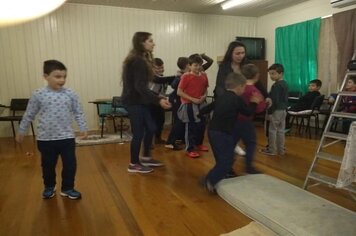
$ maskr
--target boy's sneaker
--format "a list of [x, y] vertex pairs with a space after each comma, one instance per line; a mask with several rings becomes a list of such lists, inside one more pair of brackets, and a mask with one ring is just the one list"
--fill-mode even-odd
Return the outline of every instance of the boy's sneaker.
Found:
[[230, 178], [234, 178], [239, 176], [235, 173], [235, 171], [234, 170], [230, 170], [225, 176], [226, 179]]
[[205, 184], [205, 188], [208, 189], [206, 190], [212, 194], [216, 194], [216, 190], [212, 184], [211, 185], [210, 181], [206, 180]]
[[155, 144], [164, 144], [167, 142], [161, 138], [155, 138]]
[[260, 174], [263, 173], [257, 170], [253, 167], [249, 167], [251, 168], [247, 168], [246, 173], [249, 174]]
[[207, 146], [203, 145], [198, 145], [197, 148], [200, 152], [201, 151], [208, 152], [209, 150], [209, 148]]
[[133, 173], [149, 173], [153, 171], [153, 169], [147, 166], [144, 166], [140, 164], [129, 164], [128, 168], [128, 172]]
[[263, 154], [271, 156], [276, 156], [277, 154], [270, 151], [269, 149], [265, 148], [266, 149], [262, 149], [259, 151]]
[[43, 191], [42, 195], [44, 199], [49, 199], [55, 196], [55, 187], [45, 187], [44, 191]]
[[245, 156], [246, 154], [246, 152], [238, 145], [237, 144], [234, 150], [235, 154], [237, 154], [241, 156]]
[[81, 193], [75, 190], [76, 189], [70, 189], [72, 190], [61, 191], [60, 195], [64, 197], [68, 197], [68, 198], [73, 200], [78, 199], [82, 198], [81, 197]]
[[174, 144], [165, 144], [165, 148], [167, 148], [173, 150], [182, 150], [182, 147], [178, 146], [180, 145]]
[[206, 189], [209, 192], [213, 194], [216, 194], [216, 191], [213, 185], [207, 180], [205, 176], [200, 178], [198, 184], [199, 182], [199, 185]]
[[188, 152], [190, 151], [186, 152], [186, 155], [191, 158], [197, 158], [201, 155], [199, 153], [194, 151], [192, 151]]
[[163, 163], [159, 161], [152, 158], [142, 157], [140, 161], [143, 166], [150, 167], [159, 167], [164, 165]]
[[284, 157], [286, 153], [285, 152], [285, 151], [281, 152], [278, 152], [278, 155], [283, 157], [283, 155]]
[[185, 144], [185, 141], [183, 140], [179, 140], [179, 139], [175, 141], [176, 144], [181, 145]]

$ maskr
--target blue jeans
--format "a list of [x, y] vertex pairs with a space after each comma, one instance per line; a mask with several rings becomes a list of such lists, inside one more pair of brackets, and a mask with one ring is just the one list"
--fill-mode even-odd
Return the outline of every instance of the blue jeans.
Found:
[[205, 118], [203, 116], [200, 121], [201, 122], [195, 122], [195, 120], [192, 105], [193, 104], [189, 103], [187, 109], [188, 116], [189, 118], [189, 122], [185, 123], [185, 133], [186, 151], [190, 152], [195, 150], [195, 146], [203, 145], [202, 144], [204, 139], [204, 135], [206, 124]]
[[142, 140], [144, 145], [143, 156], [150, 157], [150, 147], [152, 144], [153, 136], [156, 130], [156, 125], [153, 119], [148, 105], [144, 105], [129, 105], [125, 107], [128, 112], [129, 117], [133, 136], [130, 146], [131, 160], [131, 164], [135, 164], [139, 163], [139, 157]]
[[167, 139], [167, 144], [174, 144], [176, 140], [184, 140], [185, 134], [185, 125], [178, 117], [177, 113], [180, 106], [180, 102], [178, 103], [173, 103], [172, 106], [172, 116], [173, 121], [171, 130]]
[[208, 130], [208, 135], [209, 141], [211, 145], [215, 160], [216, 164], [209, 172], [205, 180], [209, 181], [214, 187], [220, 180], [224, 179], [227, 174], [232, 168], [234, 161], [234, 152], [235, 144], [234, 139], [232, 134], [228, 134], [223, 132], [212, 130]]
[[67, 139], [48, 141], [37, 141], [38, 149], [41, 153], [41, 157], [42, 173], [45, 187], [54, 187], [56, 184], [56, 174], [55, 170], [59, 155], [61, 156], [62, 162], [62, 183], [61, 190], [63, 191], [70, 190], [74, 188], [74, 183], [76, 171], [76, 167], [75, 142], [75, 138], [71, 139]]
[[255, 127], [252, 121], [248, 120], [244, 121], [239, 121], [235, 123], [234, 131], [233, 133], [235, 145], [239, 142], [241, 138], [246, 148], [245, 165], [245, 169], [248, 170], [252, 167], [252, 163], [254, 158], [256, 146], [256, 134]]
[[168, 144], [175, 144], [175, 141], [178, 140], [184, 140], [185, 126], [185, 125], [181, 120], [177, 119], [176, 119], [172, 125], [172, 127], [166, 142]]
[[160, 140], [163, 129], [165, 121], [165, 111], [160, 105], [156, 105], [150, 105], [149, 110], [150, 108], [152, 118], [156, 125], [156, 129], [155, 136], [158, 140], [159, 138]]

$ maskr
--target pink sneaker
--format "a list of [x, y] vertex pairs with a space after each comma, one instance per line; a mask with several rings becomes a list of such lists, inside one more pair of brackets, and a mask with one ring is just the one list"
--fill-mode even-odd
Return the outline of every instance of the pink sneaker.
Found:
[[198, 145], [197, 147], [199, 151], [201, 151], [208, 152], [209, 150], [209, 148], [207, 146], [203, 145]]
[[194, 151], [189, 151], [191, 152], [186, 152], [186, 155], [191, 158], [197, 158], [201, 155], [199, 153]]

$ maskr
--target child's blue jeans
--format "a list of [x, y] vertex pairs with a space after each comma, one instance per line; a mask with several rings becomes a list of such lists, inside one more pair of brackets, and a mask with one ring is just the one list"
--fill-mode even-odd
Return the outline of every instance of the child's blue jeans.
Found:
[[208, 181], [214, 186], [221, 180], [224, 179], [227, 174], [232, 168], [234, 161], [234, 152], [235, 144], [234, 140], [233, 135], [224, 132], [212, 130], [208, 130], [208, 136], [209, 140], [214, 156], [216, 164], [210, 171], [205, 179]]
[[73, 189], [74, 185], [76, 170], [75, 140], [73, 137], [72, 139], [68, 139], [48, 141], [37, 141], [38, 148], [41, 153], [41, 161], [43, 178], [45, 187], [55, 187], [56, 183], [56, 174], [55, 170], [59, 155], [61, 156], [63, 166], [61, 176], [62, 174], [62, 181], [61, 190], [64, 191]]

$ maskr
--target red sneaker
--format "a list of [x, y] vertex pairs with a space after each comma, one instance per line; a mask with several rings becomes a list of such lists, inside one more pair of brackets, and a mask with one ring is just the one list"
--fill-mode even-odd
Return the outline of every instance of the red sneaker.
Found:
[[209, 151], [209, 148], [207, 146], [203, 145], [201, 145], [197, 146], [197, 147], [199, 151], [204, 151], [205, 152]]
[[188, 152], [190, 151], [186, 152], [186, 155], [191, 158], [196, 158], [200, 156], [200, 154], [199, 153], [194, 151], [192, 151]]

